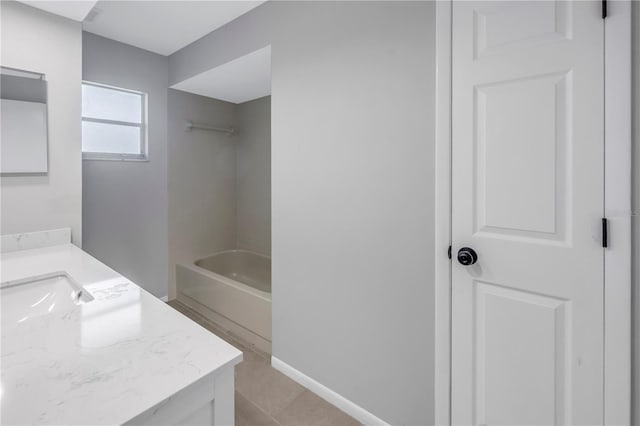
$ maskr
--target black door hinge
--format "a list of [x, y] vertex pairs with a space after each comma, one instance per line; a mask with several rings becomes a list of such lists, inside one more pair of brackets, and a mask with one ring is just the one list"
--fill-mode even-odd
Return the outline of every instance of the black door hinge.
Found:
[[452, 259], [452, 248], [451, 244], [448, 248], [448, 258], [451, 259]]
[[607, 0], [602, 0], [602, 19], [605, 19], [607, 16]]
[[608, 245], [608, 219], [606, 218], [602, 218], [602, 247], [607, 249]]

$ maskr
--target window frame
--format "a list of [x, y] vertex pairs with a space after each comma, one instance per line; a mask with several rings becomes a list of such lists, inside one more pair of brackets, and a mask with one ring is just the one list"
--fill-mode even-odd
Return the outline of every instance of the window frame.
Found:
[[84, 80], [82, 80], [82, 85], [93, 86], [133, 94], [140, 95], [141, 101], [141, 124], [131, 122], [88, 117], [84, 117], [81, 111], [81, 122], [89, 122], [116, 125], [135, 127], [139, 127], [140, 131], [139, 150], [138, 154], [117, 153], [95, 152], [88, 152], [82, 151], [82, 160], [122, 161], [139, 161], [144, 162], [149, 161], [148, 138], [148, 95], [147, 93], [115, 86]]

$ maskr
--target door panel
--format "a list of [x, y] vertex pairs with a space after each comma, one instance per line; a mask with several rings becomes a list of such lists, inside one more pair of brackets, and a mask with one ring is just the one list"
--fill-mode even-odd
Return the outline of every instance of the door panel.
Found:
[[564, 300], [474, 280], [475, 298], [476, 355], [475, 366], [477, 376], [476, 391], [479, 399], [477, 403], [477, 423], [490, 425], [495, 424], [505, 425], [526, 424], [535, 425], [562, 424], [568, 395], [566, 385], [569, 381], [570, 363], [569, 355], [570, 345], [567, 337], [570, 333], [571, 302]]
[[567, 94], [571, 86], [570, 77], [565, 72], [548, 75], [528, 77], [521, 79], [476, 87], [475, 102], [476, 129], [474, 135], [477, 153], [474, 161], [477, 166], [476, 183], [477, 203], [475, 207], [478, 223], [477, 232], [516, 236], [528, 236], [544, 239], [562, 240], [564, 236], [566, 188], [562, 171], [566, 170], [567, 130]]
[[[452, 149], [452, 234], [454, 259], [452, 275], [452, 424], [523, 425], [602, 424], [603, 414], [603, 252], [597, 231], [603, 212], [604, 117], [603, 104], [603, 24], [600, 14], [600, 2], [453, 2]], [[463, 246], [473, 247], [480, 257], [475, 265], [466, 267], [455, 261], [455, 252]]]
[[485, 3], [485, 7], [476, 7], [473, 12], [475, 59], [485, 56], [497, 54], [505, 54], [537, 45], [571, 38], [572, 2], [536, 1], [524, 1], [517, 7], [506, 6], [497, 3], [493, 5]]

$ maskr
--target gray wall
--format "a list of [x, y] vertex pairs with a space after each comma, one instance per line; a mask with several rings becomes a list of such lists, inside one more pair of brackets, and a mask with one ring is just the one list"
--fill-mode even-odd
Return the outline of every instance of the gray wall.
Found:
[[168, 107], [169, 172], [169, 270], [170, 278], [169, 299], [175, 298], [175, 263], [190, 262], [225, 249], [234, 248], [236, 243], [235, 150], [235, 138], [221, 133], [199, 130], [185, 131], [186, 121], [198, 122], [226, 128], [235, 122], [235, 104], [230, 103], [175, 90], [169, 88]]
[[48, 82], [48, 151], [49, 171], [47, 175], [18, 176], [4, 176], [0, 178], [1, 208], [0, 233], [6, 234], [45, 230], [66, 227], [71, 228], [73, 241], [77, 246], [82, 244], [82, 214], [81, 205], [82, 185], [81, 162], [81, 129], [79, 120], [81, 107], [81, 28], [80, 23], [63, 18], [14, 2], [2, 1], [1, 6], [0, 62], [4, 66], [44, 73]]
[[429, 424], [433, 422], [434, 332], [434, 77], [435, 69], [434, 4], [430, 2], [268, 2], [169, 57], [171, 84], [271, 43], [272, 47], [272, 246], [273, 268], [273, 355], [391, 424]]
[[294, 2], [286, 8], [289, 18], [281, 36], [273, 40], [272, 77], [272, 169], [273, 339], [274, 355], [392, 424], [428, 424], [433, 421], [434, 283], [434, 89], [435, 85], [434, 4], [425, 3], [371, 3], [349, 2], [343, 4]]
[[251, 250], [260, 253], [270, 255], [271, 251], [271, 116], [270, 112], [271, 96], [262, 98], [236, 105], [236, 121], [239, 131], [234, 144], [236, 148], [236, 187], [237, 247]]
[[83, 36], [83, 79], [91, 81], [141, 91], [148, 94], [148, 134], [149, 162], [83, 160], [83, 184], [82, 197], [83, 219], [83, 248], [91, 254], [158, 297], [166, 297], [168, 279], [167, 260], [168, 256], [167, 131], [166, 119], [167, 107], [167, 88], [168, 58], [163, 56], [85, 32]]
[[633, 143], [634, 157], [632, 170], [633, 176], [633, 208], [634, 216], [632, 216], [633, 234], [633, 270], [633, 288], [634, 304], [633, 309], [634, 321], [633, 338], [634, 348], [634, 371], [633, 378], [634, 389], [632, 403], [633, 411], [633, 424], [640, 425], [640, 272], [639, 268], [640, 264], [640, 3], [632, 2], [633, 17], [632, 21], [633, 31], [633, 111], [632, 115], [633, 131]]

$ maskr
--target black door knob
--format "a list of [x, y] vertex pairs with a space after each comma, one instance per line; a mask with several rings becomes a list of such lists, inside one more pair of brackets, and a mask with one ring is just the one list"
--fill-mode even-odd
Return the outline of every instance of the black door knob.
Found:
[[457, 258], [460, 264], [467, 266], [475, 264], [478, 260], [478, 256], [476, 252], [471, 248], [467, 247], [463, 247], [458, 251]]

